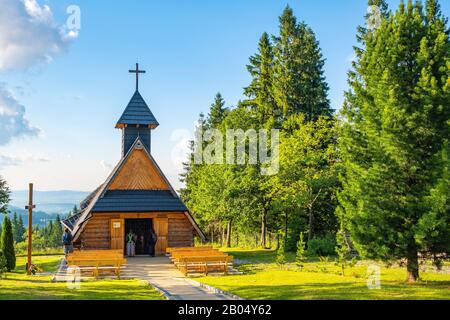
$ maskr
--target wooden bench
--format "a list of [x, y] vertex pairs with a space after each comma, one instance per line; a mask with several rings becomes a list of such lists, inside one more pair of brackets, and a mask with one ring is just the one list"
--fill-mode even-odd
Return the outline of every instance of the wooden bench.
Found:
[[221, 254], [223, 255], [209, 256], [195, 256], [183, 257], [178, 260], [175, 264], [180, 271], [186, 276], [192, 272], [200, 272], [206, 275], [210, 272], [215, 271], [222, 271], [225, 275], [228, 274], [228, 269], [229, 265], [232, 265], [233, 258], [229, 255]]
[[195, 250], [210, 250], [214, 248], [211, 246], [201, 246], [199, 247], [168, 247], [166, 248], [166, 252], [167, 254], [171, 254], [174, 252], [190, 251]]
[[213, 251], [198, 251], [180, 252], [176, 252], [172, 254], [170, 258], [172, 262], [175, 262], [182, 258], [194, 256], [202, 256], [206, 257], [213, 256], [219, 256], [228, 255], [224, 253], [217, 250]]
[[78, 251], [74, 254], [72, 253], [68, 255], [67, 262], [69, 267], [74, 266], [78, 267], [82, 271], [91, 271], [94, 277], [98, 278], [100, 271], [113, 271], [116, 276], [120, 279], [120, 273], [122, 266], [128, 262], [123, 257], [122, 250], [93, 250], [91, 251]]

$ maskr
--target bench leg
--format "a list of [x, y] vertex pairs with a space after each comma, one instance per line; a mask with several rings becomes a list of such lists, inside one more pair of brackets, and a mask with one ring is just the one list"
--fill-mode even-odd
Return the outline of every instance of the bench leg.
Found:
[[205, 270], [205, 274], [207, 277], [208, 273], [208, 265], [206, 261], [204, 266]]

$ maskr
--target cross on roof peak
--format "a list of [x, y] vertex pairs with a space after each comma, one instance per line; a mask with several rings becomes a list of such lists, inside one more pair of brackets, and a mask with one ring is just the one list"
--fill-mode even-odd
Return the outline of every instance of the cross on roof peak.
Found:
[[136, 69], [134, 70], [129, 70], [129, 73], [135, 73], [136, 75], [136, 91], [138, 91], [138, 77], [139, 73], [144, 73], [147, 71], [143, 70], [139, 70], [139, 65], [140, 64], [136, 63]]

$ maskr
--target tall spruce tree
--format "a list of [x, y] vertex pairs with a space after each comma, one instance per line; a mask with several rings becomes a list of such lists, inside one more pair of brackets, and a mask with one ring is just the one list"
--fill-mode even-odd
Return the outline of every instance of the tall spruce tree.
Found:
[[280, 23], [280, 35], [274, 38], [274, 68], [273, 95], [278, 106], [282, 111], [285, 118], [295, 113], [303, 112], [309, 121], [316, 119], [320, 116], [331, 116], [332, 110], [327, 96], [328, 88], [324, 75], [324, 59], [314, 33], [304, 22], [298, 23], [291, 8], [288, 5], [279, 19]]
[[259, 41], [258, 51], [259, 52], [249, 58], [249, 65], [247, 65], [247, 69], [252, 78], [250, 85], [244, 89], [244, 94], [250, 99], [243, 103], [254, 108], [258, 118], [259, 123], [263, 126], [269, 127], [273, 127], [282, 113], [278, 110], [273, 95], [273, 63], [274, 59], [272, 45], [268, 34], [264, 32]]
[[0, 178], [0, 214], [7, 214], [8, 212], [8, 205], [10, 201], [10, 190], [7, 184], [6, 180], [2, 179], [1, 175]]
[[[419, 278], [419, 253], [437, 258], [442, 254], [449, 254], [449, 244], [450, 221], [447, 196], [442, 193], [445, 187], [448, 194], [448, 157], [445, 162], [448, 147], [450, 106], [450, 48], [447, 21], [441, 12], [437, 0], [427, 0], [425, 13], [421, 1], [401, 3], [397, 11], [382, 19], [378, 28], [358, 33], [361, 47], [356, 49], [357, 58], [349, 75], [350, 91], [346, 93], [346, 99], [342, 112], [341, 133], [339, 141], [342, 161], [346, 170], [342, 177], [343, 190], [339, 193], [339, 200], [344, 212], [346, 225], [359, 252], [366, 257], [386, 260], [407, 259], [407, 280], [413, 282]], [[431, 199], [439, 199], [436, 206], [430, 205]]]
[[11, 221], [6, 215], [3, 224], [3, 228], [1, 242], [1, 247], [0, 249], [3, 253], [6, 259], [6, 267], [8, 272], [12, 271], [16, 265], [16, 259], [14, 246], [13, 231]]
[[221, 94], [217, 93], [215, 97], [214, 103], [211, 106], [210, 111], [208, 115], [207, 124], [208, 128], [217, 128], [221, 123], [225, 117], [228, 110], [225, 106], [225, 102]]
[[13, 234], [13, 238], [15, 242], [17, 242], [19, 230], [18, 229], [18, 221], [17, 214], [15, 211], [13, 214], [12, 224]]
[[26, 230], [25, 229], [22, 217], [23, 216], [19, 215], [18, 220], [17, 229], [18, 227], [16, 243], [17, 241], [18, 243], [24, 241], [24, 234]]

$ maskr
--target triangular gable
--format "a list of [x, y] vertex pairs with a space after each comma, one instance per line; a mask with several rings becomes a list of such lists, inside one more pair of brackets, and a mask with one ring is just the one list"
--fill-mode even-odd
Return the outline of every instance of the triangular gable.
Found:
[[[167, 186], [166, 190], [170, 190], [175, 197], [180, 198], [167, 179], [150, 153], [148, 153], [139, 137], [138, 137], [126, 155], [119, 162], [108, 177], [104, 184], [99, 187], [89, 204], [83, 212], [72, 229], [73, 241], [76, 241], [80, 235], [84, 227], [85, 223], [89, 220], [92, 215], [91, 211], [97, 202], [105, 193], [105, 192], [111, 188], [112, 183], [116, 181], [116, 178], [120, 176], [121, 172], [127, 173], [129, 169], [122, 171], [133, 153], [138, 150], [144, 152], [144, 155], [147, 157], [156, 173], [155, 177], [162, 180], [160, 182]], [[207, 239], [189, 212], [184, 213], [193, 226], [199, 236], [204, 240]], [[146, 161], [141, 158], [143, 154], [138, 154], [139, 161]], [[130, 164], [134, 163], [131, 160]]]
[[151, 157], [149, 157], [144, 148], [140, 148], [136, 147], [131, 153], [130, 155], [119, 171], [111, 182], [107, 190], [170, 190], [170, 188], [163, 176], [157, 168], [155, 163]]

